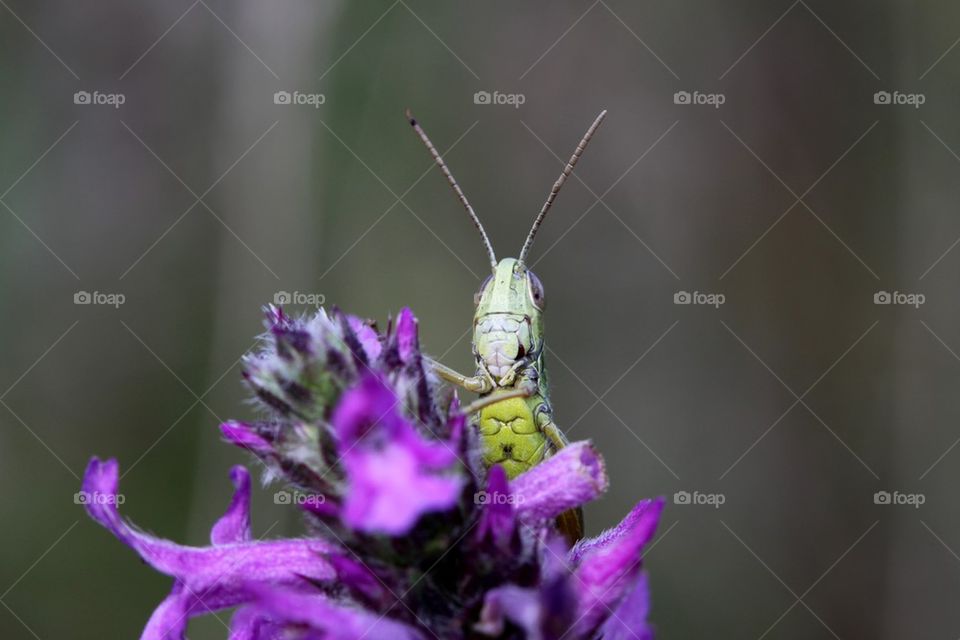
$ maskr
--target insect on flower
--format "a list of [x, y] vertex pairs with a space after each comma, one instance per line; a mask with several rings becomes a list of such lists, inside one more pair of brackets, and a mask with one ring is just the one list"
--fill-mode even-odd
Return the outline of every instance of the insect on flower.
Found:
[[[479, 374], [469, 379], [430, 361], [421, 353], [417, 318], [405, 307], [381, 334], [374, 324], [332, 308], [297, 317], [268, 305], [260, 347], [243, 358], [242, 374], [260, 416], [251, 422], [229, 421], [220, 426], [224, 439], [252, 454], [265, 467], [265, 479], [280, 481], [303, 500], [274, 500], [301, 510], [306, 530], [299, 538], [262, 539], [251, 530], [251, 473], [239, 465], [230, 472], [235, 491], [224, 514], [211, 526], [209, 546], [188, 546], [148, 534], [120, 515], [119, 462], [92, 457], [83, 480], [82, 493], [105, 498], [82, 503], [89, 515], [160, 572], [172, 577], [172, 588], [147, 621], [140, 640], [185, 640], [190, 618], [235, 608], [229, 627], [229, 640], [480, 640], [652, 640], [643, 549], [650, 543], [663, 509], [663, 499], [640, 500], [620, 523], [594, 537], [573, 542], [580, 532], [579, 507], [601, 495], [609, 486], [603, 458], [588, 441], [568, 443], [553, 424], [543, 367], [542, 287], [524, 263], [537, 226], [604, 114], [600, 115], [563, 171], [518, 258], [497, 262], [490, 250], [493, 274], [478, 292], [475, 332]], [[465, 409], [433, 370], [481, 394], [481, 398]], [[467, 417], [479, 412], [478, 429], [467, 428]]]
[[[606, 115], [606, 111], [601, 112], [586, 132], [549, 193], [529, 232], [517, 258], [508, 257], [498, 261], [491, 243], [480, 220], [440, 155], [422, 128], [407, 110], [410, 123], [429, 151], [481, 235], [492, 270], [474, 296], [475, 309], [472, 342], [477, 373], [468, 377], [432, 360], [429, 364], [442, 379], [479, 395], [481, 399], [466, 408], [468, 413], [477, 413], [476, 423], [484, 446], [483, 461], [488, 466], [501, 465], [511, 479], [534, 466], [568, 445], [568, 440], [554, 422], [544, 358], [544, 338], [543, 315], [546, 300], [542, 282], [527, 265], [526, 261], [537, 232], [561, 188], [573, 170], [582, 153]], [[583, 515], [578, 509], [561, 514], [557, 524], [571, 543], [583, 537]]]
[[[276, 539], [254, 535], [251, 525], [251, 474], [241, 465], [229, 473], [235, 490], [226, 510], [210, 530], [210, 545], [188, 546], [148, 534], [120, 514], [118, 461], [91, 458], [81, 491], [105, 499], [83, 502], [89, 515], [137, 553], [150, 567], [173, 578], [172, 589], [148, 619], [140, 640], [185, 640], [190, 618], [233, 608], [229, 640], [480, 640], [650, 640], [649, 598], [641, 551], [651, 542], [664, 501], [641, 499], [618, 525], [567, 548], [553, 525], [560, 515], [602, 495], [608, 482], [602, 457], [589, 442], [574, 442], [510, 481], [500, 464], [485, 470], [480, 460], [481, 442], [450, 393], [426, 372], [415, 315], [404, 308], [383, 335], [364, 321], [334, 309], [296, 317], [270, 306], [260, 348], [243, 359], [243, 375], [262, 415], [253, 422], [231, 421], [220, 426], [224, 439], [254, 455], [266, 469], [266, 478], [280, 480], [290, 491], [323, 499], [282, 502], [301, 511], [306, 529], [302, 536]], [[496, 499], [476, 500], [479, 491]]]

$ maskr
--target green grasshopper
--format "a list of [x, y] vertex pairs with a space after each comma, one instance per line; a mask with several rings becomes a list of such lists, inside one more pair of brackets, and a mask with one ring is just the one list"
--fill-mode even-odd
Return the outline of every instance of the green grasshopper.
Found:
[[[491, 243], [477, 215], [426, 133], [408, 111], [406, 117], [436, 162], [482, 237], [492, 270], [474, 296], [473, 353], [476, 363], [476, 375], [466, 376], [435, 361], [428, 362], [437, 375], [447, 381], [479, 395], [480, 399], [466, 408], [469, 413], [479, 413], [477, 424], [483, 446], [483, 461], [487, 467], [500, 464], [510, 479], [529, 469], [568, 444], [568, 440], [554, 422], [544, 359], [544, 339], [543, 317], [545, 298], [543, 284], [525, 263], [535, 236], [562, 186], [573, 170], [580, 156], [606, 115], [606, 110], [600, 113], [583, 137], [555, 183], [535, 220], [517, 258], [497, 260]], [[558, 526], [572, 543], [583, 535], [582, 511], [563, 513], [558, 520]]]

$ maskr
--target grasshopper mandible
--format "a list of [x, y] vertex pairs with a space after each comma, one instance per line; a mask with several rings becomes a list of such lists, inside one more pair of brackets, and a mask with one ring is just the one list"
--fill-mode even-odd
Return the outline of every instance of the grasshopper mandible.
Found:
[[[544, 360], [544, 339], [543, 316], [545, 301], [543, 285], [525, 263], [535, 236], [553, 202], [607, 112], [602, 111], [584, 135], [550, 192], [534, 222], [517, 258], [497, 259], [490, 241], [477, 215], [440, 155], [422, 128], [407, 110], [410, 123], [432, 156], [481, 235], [492, 270], [474, 296], [473, 351], [477, 372], [472, 376], [463, 375], [435, 361], [428, 361], [435, 373], [444, 380], [478, 394], [481, 399], [465, 408], [468, 413], [479, 413], [477, 424], [483, 447], [483, 462], [488, 467], [500, 464], [510, 479], [529, 469], [569, 443], [554, 421]], [[583, 535], [583, 514], [578, 510], [560, 515], [558, 526], [572, 543]]]

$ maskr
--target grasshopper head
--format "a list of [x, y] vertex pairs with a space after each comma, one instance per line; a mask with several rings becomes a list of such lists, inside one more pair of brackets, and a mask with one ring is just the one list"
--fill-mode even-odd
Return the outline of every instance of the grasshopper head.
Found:
[[533, 324], [537, 323], [545, 307], [545, 298], [543, 286], [540, 280], [525, 264], [514, 258], [506, 258], [499, 261], [491, 274], [483, 283], [475, 295], [476, 317], [480, 318], [492, 314], [508, 314], [529, 319]]
[[507, 258], [498, 262], [475, 296], [476, 309], [474, 319], [474, 352], [483, 362], [487, 370], [494, 378], [501, 379], [525, 356], [534, 356], [542, 342], [543, 326], [542, 315], [545, 299], [542, 285], [536, 275], [519, 259]]

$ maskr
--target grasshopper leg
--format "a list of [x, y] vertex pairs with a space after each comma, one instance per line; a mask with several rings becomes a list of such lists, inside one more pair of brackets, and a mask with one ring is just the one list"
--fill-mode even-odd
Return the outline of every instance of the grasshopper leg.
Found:
[[493, 390], [494, 384], [488, 377], [480, 376], [466, 376], [436, 361], [429, 358], [425, 358], [426, 362], [440, 378], [450, 383], [457, 385], [469, 391], [481, 394], [488, 393]]
[[570, 443], [557, 426], [551, 421], [547, 422], [540, 427], [544, 435], [550, 443], [555, 451], [557, 451], [567, 446]]
[[578, 508], [568, 510], [560, 514], [556, 519], [556, 525], [571, 547], [584, 537], [584, 521], [582, 509]]
[[515, 362], [504, 376], [502, 376], [497, 385], [502, 387], [513, 386], [514, 383], [521, 370], [524, 369], [530, 365], [530, 358], [525, 357], [520, 359]]

